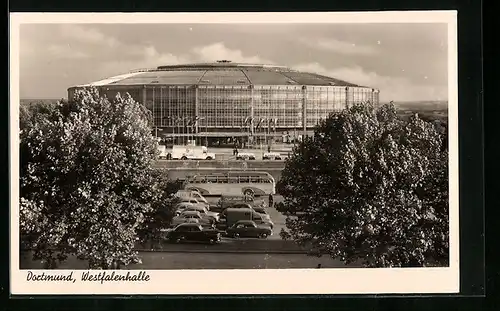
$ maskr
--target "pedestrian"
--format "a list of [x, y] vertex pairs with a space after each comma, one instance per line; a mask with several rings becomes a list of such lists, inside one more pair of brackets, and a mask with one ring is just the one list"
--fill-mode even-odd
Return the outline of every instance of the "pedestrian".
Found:
[[271, 194], [269, 194], [269, 201], [268, 203], [269, 207], [273, 207], [273, 202], [274, 204], [273, 199], [273, 195]]
[[268, 146], [267, 150], [268, 148], [268, 153], [272, 152], [271, 151], [271, 147], [269, 144]]
[[238, 150], [239, 149], [235, 148], [235, 155], [238, 156]]

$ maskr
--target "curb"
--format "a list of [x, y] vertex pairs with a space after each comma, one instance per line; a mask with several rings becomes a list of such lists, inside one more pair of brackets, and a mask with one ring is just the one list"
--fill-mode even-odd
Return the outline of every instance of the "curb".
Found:
[[162, 249], [135, 249], [135, 251], [141, 252], [145, 252], [174, 253], [212, 253], [235, 254], [302, 254], [307, 255], [308, 253], [307, 251], [293, 250], [288, 251], [284, 250], [280, 251], [281, 250], [214, 250], [207, 249], [205, 250], [200, 249], [188, 250]]

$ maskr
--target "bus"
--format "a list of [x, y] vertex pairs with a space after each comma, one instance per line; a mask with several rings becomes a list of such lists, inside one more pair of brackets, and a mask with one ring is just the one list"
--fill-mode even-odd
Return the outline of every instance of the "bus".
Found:
[[226, 171], [228, 172], [199, 173], [191, 177], [187, 178], [185, 189], [198, 191], [202, 196], [211, 196], [232, 195], [236, 196], [240, 195], [251, 196], [260, 196], [264, 195], [275, 194], [275, 180], [272, 175], [266, 172], [254, 171]]

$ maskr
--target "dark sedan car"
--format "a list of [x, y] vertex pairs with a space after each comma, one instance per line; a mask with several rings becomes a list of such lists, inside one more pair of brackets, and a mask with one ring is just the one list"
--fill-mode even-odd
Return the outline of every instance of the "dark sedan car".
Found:
[[211, 244], [215, 244], [221, 240], [222, 232], [212, 227], [208, 228], [204, 228], [203, 226], [198, 223], [184, 223], [179, 225], [172, 230], [168, 232], [168, 240], [176, 243], [189, 242], [208, 242]]
[[226, 230], [228, 236], [236, 238], [243, 237], [263, 238], [267, 238], [268, 236], [272, 235], [272, 230], [270, 226], [264, 225], [257, 225], [254, 221], [248, 220], [242, 220], [237, 222], [232, 226]]

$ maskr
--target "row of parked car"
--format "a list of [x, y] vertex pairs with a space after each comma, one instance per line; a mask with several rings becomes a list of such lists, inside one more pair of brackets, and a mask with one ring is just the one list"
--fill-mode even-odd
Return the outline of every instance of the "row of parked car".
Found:
[[[284, 160], [286, 157], [277, 152], [268, 152], [263, 154], [263, 160]], [[250, 152], [241, 152], [236, 155], [236, 160], [255, 160], [256, 158], [255, 154]]]
[[261, 199], [248, 196], [221, 196], [216, 205], [212, 207], [200, 194], [195, 191], [181, 190], [176, 195], [180, 201], [176, 206], [176, 216], [173, 218], [169, 228], [165, 229], [166, 237], [169, 241], [180, 243], [190, 241], [205, 241], [213, 244], [219, 242], [223, 236], [234, 238], [246, 237], [255, 238], [266, 238], [273, 234], [274, 224], [266, 210], [267, 206], [266, 202]]

